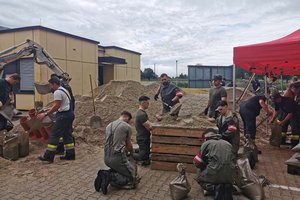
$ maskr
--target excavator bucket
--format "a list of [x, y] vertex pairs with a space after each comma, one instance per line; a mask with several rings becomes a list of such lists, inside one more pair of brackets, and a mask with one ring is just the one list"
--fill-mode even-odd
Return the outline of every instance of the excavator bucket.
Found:
[[36, 89], [38, 93], [44, 95], [50, 93], [51, 93], [51, 89], [48, 83], [34, 83]]

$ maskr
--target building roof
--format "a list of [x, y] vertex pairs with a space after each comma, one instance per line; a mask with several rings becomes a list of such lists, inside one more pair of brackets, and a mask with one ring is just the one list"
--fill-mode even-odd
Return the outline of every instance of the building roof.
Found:
[[188, 65], [188, 67], [196, 67], [203, 68], [201, 67], [209, 68], [213, 68], [217, 67], [222, 68], [231, 68], [234, 66], [232, 65], [226, 66], [212, 65], [201, 65], [197, 64], [199, 65], [195, 64], [197, 65]]
[[17, 28], [7, 29], [1, 30], [0, 28], [0, 34], [3, 33], [9, 33], [21, 31], [34, 30], [42, 30], [55, 33], [64, 35], [70, 37], [78, 39], [83, 40], [94, 43], [99, 44], [99, 42], [94, 40], [93, 40], [78, 36], [68, 33], [64, 32], [49, 28], [42, 26], [28, 26], [26, 27], [21, 27]]
[[100, 47], [106, 49], [116, 49], [129, 52], [132, 53], [140, 55], [142, 55], [142, 53], [138, 52], [123, 48], [116, 46], [105, 46], [97, 45]]
[[4, 30], [9, 29], [9, 28], [2, 26], [0, 26], [0, 30]]

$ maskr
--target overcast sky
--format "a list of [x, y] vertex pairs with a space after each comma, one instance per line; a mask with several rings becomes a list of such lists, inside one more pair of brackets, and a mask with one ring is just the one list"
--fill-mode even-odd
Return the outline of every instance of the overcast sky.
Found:
[[12, 28], [42, 24], [44, 26], [96, 40], [103, 45], [114, 45], [140, 52], [142, 53], [141, 68], [152, 67], [156, 64], [156, 73], [166, 72], [175, 76], [175, 61], [178, 60], [178, 67], [179, 73], [187, 73], [187, 65], [192, 64], [215, 65], [232, 65], [233, 47], [273, 40], [286, 35], [300, 28], [300, 1], [296, 0], [176, 0], [59, 0], [45, 1], [39, 0], [1, 0], [0, 26]]

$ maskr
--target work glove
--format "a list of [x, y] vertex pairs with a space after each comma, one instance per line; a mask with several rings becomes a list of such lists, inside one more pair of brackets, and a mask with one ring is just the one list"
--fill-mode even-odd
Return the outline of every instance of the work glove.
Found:
[[208, 107], [206, 108], [205, 109], [203, 113], [206, 115], [208, 114], [209, 107], [208, 109]]
[[277, 125], [282, 126], [284, 125], [283, 121], [280, 121], [278, 120], [276, 121]]
[[155, 93], [154, 100], [157, 101], [159, 97], [158, 96], [160, 95], [156, 94]]

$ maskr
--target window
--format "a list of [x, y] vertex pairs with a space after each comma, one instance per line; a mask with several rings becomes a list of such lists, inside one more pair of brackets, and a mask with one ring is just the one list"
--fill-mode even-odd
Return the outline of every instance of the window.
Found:
[[34, 92], [34, 62], [33, 58], [24, 58], [8, 64], [4, 66], [4, 71], [3, 78], [13, 73], [17, 73], [20, 74], [21, 78], [21, 82], [13, 87], [13, 91], [16, 93], [24, 93], [22, 92], [29, 93], [27, 92], [31, 93]]
[[33, 59], [21, 59], [20, 62], [20, 74], [21, 78], [20, 85], [20, 91], [33, 91], [34, 89], [34, 63]]

